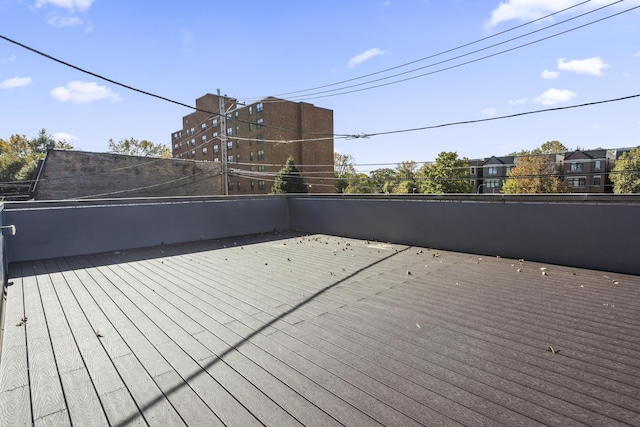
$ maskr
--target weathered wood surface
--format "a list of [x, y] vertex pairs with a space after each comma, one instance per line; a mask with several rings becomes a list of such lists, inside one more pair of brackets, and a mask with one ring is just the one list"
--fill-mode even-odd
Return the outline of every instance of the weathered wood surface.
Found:
[[327, 236], [300, 236], [271, 234], [22, 263], [10, 266], [4, 341], [0, 370], [0, 426], [17, 425], [227, 425], [309, 426], [512, 425], [640, 425], [640, 277], [600, 272]]

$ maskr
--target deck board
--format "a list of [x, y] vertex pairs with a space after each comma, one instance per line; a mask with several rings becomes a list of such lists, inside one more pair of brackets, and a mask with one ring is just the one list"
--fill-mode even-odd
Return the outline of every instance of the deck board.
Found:
[[[451, 252], [320, 235], [270, 234], [10, 264], [4, 343], [0, 368], [0, 425], [122, 425], [409, 426], [414, 425], [517, 426], [640, 425], [640, 317], [640, 277]], [[547, 351], [549, 344], [562, 350], [558, 355]]]

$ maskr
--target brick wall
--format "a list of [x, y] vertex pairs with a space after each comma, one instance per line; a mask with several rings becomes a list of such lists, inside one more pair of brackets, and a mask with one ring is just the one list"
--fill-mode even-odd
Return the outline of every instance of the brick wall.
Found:
[[221, 194], [220, 164], [174, 159], [163, 159], [105, 153], [97, 153], [77, 151], [51, 150], [47, 153], [40, 177], [35, 187], [34, 196], [35, 200], [58, 200], [84, 198], [115, 198], [186, 196], [217, 195]]

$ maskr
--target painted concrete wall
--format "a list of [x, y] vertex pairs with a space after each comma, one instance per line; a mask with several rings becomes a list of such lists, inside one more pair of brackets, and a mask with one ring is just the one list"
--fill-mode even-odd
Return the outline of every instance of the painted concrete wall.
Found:
[[563, 265], [635, 274], [640, 274], [640, 202], [629, 198], [629, 203], [607, 202], [605, 198], [566, 198], [565, 203], [559, 197], [522, 198], [480, 197], [449, 200], [434, 198], [405, 198], [333, 197], [315, 198], [294, 196], [289, 200], [292, 229], [308, 233], [321, 233], [428, 247], [493, 256], [511, 257]]
[[17, 229], [16, 235], [6, 238], [8, 254], [10, 262], [128, 249], [132, 248], [253, 234], [288, 229], [288, 215], [286, 197], [268, 197], [189, 200], [171, 199], [164, 201], [138, 201], [134, 203], [121, 203], [85, 204], [77, 202], [56, 204], [38, 203], [20, 205], [33, 207], [4, 210], [4, 224], [14, 224]]
[[640, 197], [594, 196], [579, 195], [527, 197], [509, 196], [413, 196], [409, 197], [367, 196], [295, 196], [273, 195], [256, 197], [233, 197], [112, 201], [8, 203], [3, 214], [4, 224], [16, 224], [17, 236], [6, 236], [9, 261], [29, 260], [191, 241], [244, 235], [279, 230], [298, 230], [305, 233], [319, 233], [413, 245], [485, 255], [518, 258], [556, 264], [640, 275]]

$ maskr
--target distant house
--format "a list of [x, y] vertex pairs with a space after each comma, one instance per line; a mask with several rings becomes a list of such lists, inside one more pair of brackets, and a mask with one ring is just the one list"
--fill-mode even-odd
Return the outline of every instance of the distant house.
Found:
[[503, 183], [507, 178], [509, 172], [515, 165], [515, 156], [504, 156], [500, 157], [492, 156], [484, 161], [482, 166], [483, 172], [482, 170], [483, 178], [481, 192], [484, 193], [500, 193], [502, 189]]
[[571, 192], [578, 193], [613, 193], [613, 187], [609, 177], [609, 173], [615, 164], [616, 154], [616, 150], [596, 149], [598, 150], [578, 150], [567, 153], [564, 158], [563, 171], [564, 178]]
[[477, 193], [481, 192], [482, 188], [483, 169], [484, 159], [471, 159], [468, 161], [469, 165], [469, 178], [472, 189], [472, 193]]

